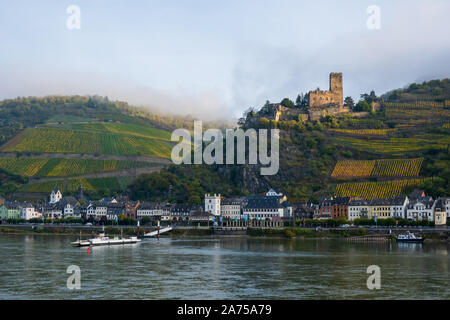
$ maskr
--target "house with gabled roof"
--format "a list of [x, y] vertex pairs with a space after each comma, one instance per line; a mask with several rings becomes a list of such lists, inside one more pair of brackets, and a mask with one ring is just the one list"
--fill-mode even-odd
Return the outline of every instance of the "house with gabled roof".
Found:
[[56, 203], [60, 201], [62, 197], [62, 194], [57, 185], [55, 185], [53, 190], [51, 194], [50, 195], [50, 202], [48, 203], [52, 204]]

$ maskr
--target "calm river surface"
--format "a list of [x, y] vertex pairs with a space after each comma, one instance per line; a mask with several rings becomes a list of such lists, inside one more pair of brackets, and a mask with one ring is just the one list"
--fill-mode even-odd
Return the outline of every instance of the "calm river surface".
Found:
[[[77, 240], [74, 236], [22, 235], [0, 235], [0, 299], [374, 299], [450, 299], [450, 246], [443, 244], [410, 244], [398, 245], [394, 243], [359, 244], [330, 240], [286, 240], [243, 238], [177, 240], [172, 239], [146, 240], [139, 244], [132, 245], [91, 248], [89, 256], [86, 248], [70, 247], [70, 241]], [[381, 290], [368, 290], [366, 284], [367, 276], [366, 270], [369, 265], [378, 265], [381, 269]], [[70, 275], [65, 272], [69, 265], [78, 265], [81, 270], [81, 290], [69, 290], [65, 284]]]

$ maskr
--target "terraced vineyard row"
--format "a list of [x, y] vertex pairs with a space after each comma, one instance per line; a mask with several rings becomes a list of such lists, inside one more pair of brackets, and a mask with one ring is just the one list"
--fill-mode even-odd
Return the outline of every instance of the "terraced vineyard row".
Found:
[[92, 122], [90, 123], [70, 123], [56, 126], [57, 128], [64, 129], [74, 130], [91, 131], [95, 131], [107, 133], [126, 134], [124, 135], [138, 136], [148, 138], [159, 139], [163, 140], [170, 141], [172, 135], [167, 131], [162, 130], [150, 127], [126, 123], [118, 123], [96, 122]]
[[364, 136], [386, 136], [390, 133], [395, 131], [395, 129], [329, 129], [330, 131], [338, 133], [342, 133], [351, 135]]
[[413, 159], [383, 159], [377, 160], [377, 162], [371, 176], [376, 177], [407, 177], [418, 176], [423, 162], [423, 158], [417, 158]]
[[413, 159], [390, 159], [368, 160], [354, 160], [338, 161], [335, 166], [331, 175], [334, 178], [347, 179], [358, 178], [381, 177], [409, 177], [418, 176], [423, 162], [423, 158], [415, 158]]
[[80, 184], [82, 185], [84, 191], [94, 191], [98, 192], [107, 191], [120, 191], [125, 190], [126, 186], [130, 183], [133, 178], [131, 177], [111, 177], [109, 178], [73, 178], [66, 181], [62, 179], [53, 180], [49, 181], [32, 183], [23, 187], [20, 191], [25, 192], [36, 193], [34, 192], [43, 193], [50, 193], [53, 189], [55, 185], [58, 185], [62, 192], [69, 192], [73, 193], [76, 192]]
[[439, 117], [450, 118], [450, 110], [441, 108], [425, 109], [399, 109], [387, 107], [385, 113], [387, 118], [408, 118], [406, 119], [415, 118], [421, 118], [419, 119], [428, 118], [434, 118]]
[[432, 140], [426, 139], [425, 137], [403, 138], [391, 138], [387, 140], [381, 140], [371, 139], [369, 140], [350, 137], [340, 137], [334, 138], [337, 142], [352, 148], [376, 153], [393, 154], [403, 154], [409, 152], [431, 149], [446, 149], [450, 140], [448, 136], [440, 136]]
[[445, 106], [445, 104], [441, 102], [431, 101], [415, 101], [417, 102], [409, 103], [384, 102], [383, 105], [390, 108], [393, 108], [405, 110], [420, 109], [420, 110], [424, 109], [435, 108], [441, 108]]
[[0, 158], [0, 168], [4, 169], [9, 172], [23, 176], [36, 177], [77, 176], [78, 175], [122, 170], [152, 166], [152, 163], [141, 162], [137, 161], [117, 160], [76, 159], [48, 158]]
[[350, 160], [348, 161], [339, 161], [337, 162], [331, 175], [334, 178], [353, 178], [366, 177], [370, 177], [374, 168], [375, 164], [375, 160]]
[[394, 196], [400, 195], [406, 187], [419, 185], [430, 177], [425, 179], [396, 180], [389, 181], [375, 182], [358, 182], [338, 184], [335, 191], [336, 196], [345, 196], [360, 197], [364, 199], [381, 198], [388, 198]]
[[21, 139], [17, 141], [13, 144], [9, 144], [2, 148], [2, 151], [10, 152], [57, 153], [101, 154], [114, 155], [136, 155], [151, 156], [165, 158], [170, 158], [171, 145], [164, 140], [119, 134], [70, 130], [47, 128], [29, 128], [21, 135]]

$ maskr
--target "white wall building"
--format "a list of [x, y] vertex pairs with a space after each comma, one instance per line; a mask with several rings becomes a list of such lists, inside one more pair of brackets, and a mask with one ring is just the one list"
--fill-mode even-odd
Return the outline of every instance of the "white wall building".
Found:
[[355, 199], [356, 200], [351, 200], [348, 206], [348, 210], [347, 219], [350, 221], [361, 218], [368, 218], [370, 209], [369, 206], [369, 202], [365, 200], [361, 200]]
[[399, 196], [391, 199], [391, 214], [390, 216], [396, 219], [402, 219], [406, 218], [406, 213], [407, 207], [409, 203], [409, 198], [406, 196]]
[[445, 198], [444, 201], [445, 209], [446, 213], [446, 217], [449, 218], [450, 218], [450, 198]]
[[36, 211], [35, 207], [32, 205], [27, 203], [27, 204], [24, 205], [21, 210], [21, 218], [27, 220], [38, 218], [42, 218], [42, 214], [40, 212]]
[[60, 201], [62, 197], [62, 194], [56, 185], [55, 186], [51, 194], [50, 195], [50, 204], [52, 204], [56, 203]]
[[417, 200], [410, 203], [407, 208], [407, 219], [412, 220], [423, 220], [434, 221], [434, 215], [435, 201], [433, 200]]
[[141, 219], [144, 217], [163, 216], [165, 213], [164, 207], [158, 204], [159, 203], [141, 202], [139, 206], [136, 211], [136, 215], [137, 219]]
[[86, 214], [88, 219], [91, 218], [96, 218], [96, 206], [93, 204], [89, 204], [86, 210]]
[[240, 219], [242, 214], [242, 206], [245, 200], [241, 199], [225, 199], [221, 201], [220, 206], [220, 213], [224, 218], [235, 219]]
[[73, 217], [75, 216], [74, 211], [74, 206], [69, 203], [67, 203], [64, 207], [64, 217]]
[[221, 213], [221, 201], [220, 194], [216, 195], [205, 194], [205, 212], [209, 212], [215, 216], [219, 216]]

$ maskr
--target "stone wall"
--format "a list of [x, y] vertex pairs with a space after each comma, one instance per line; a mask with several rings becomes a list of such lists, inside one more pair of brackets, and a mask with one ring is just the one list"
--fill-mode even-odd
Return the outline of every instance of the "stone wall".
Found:
[[329, 80], [329, 90], [325, 91], [320, 90], [310, 91], [309, 94], [309, 116], [310, 120], [318, 120], [321, 116], [330, 115], [335, 115], [345, 113], [350, 111], [343, 106], [343, 92], [342, 73], [330, 73]]

